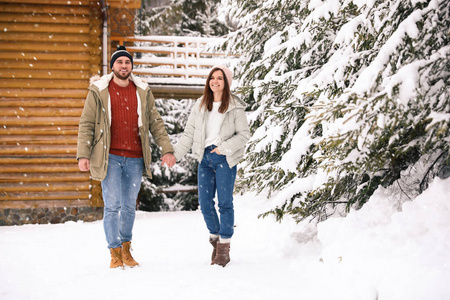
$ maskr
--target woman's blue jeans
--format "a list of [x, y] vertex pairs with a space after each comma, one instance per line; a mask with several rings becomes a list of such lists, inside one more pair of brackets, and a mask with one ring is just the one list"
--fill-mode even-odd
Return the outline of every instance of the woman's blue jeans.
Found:
[[[202, 213], [208, 229], [211, 234], [219, 235], [223, 238], [231, 238], [234, 231], [234, 218], [233, 193], [237, 167], [230, 168], [226, 160], [226, 156], [214, 153], [210, 153], [216, 146], [212, 145], [205, 148], [204, 155], [202, 160], [198, 167], [198, 184], [199, 202]], [[217, 190], [218, 205], [220, 217], [220, 222], [215, 206], [215, 196]]]
[[123, 242], [131, 241], [132, 237], [132, 231], [135, 218], [136, 202], [141, 183], [144, 164], [142, 158], [130, 158], [109, 154], [109, 161], [106, 178], [101, 182], [104, 205], [104, 217], [103, 222], [108, 248], [115, 248], [120, 247]]

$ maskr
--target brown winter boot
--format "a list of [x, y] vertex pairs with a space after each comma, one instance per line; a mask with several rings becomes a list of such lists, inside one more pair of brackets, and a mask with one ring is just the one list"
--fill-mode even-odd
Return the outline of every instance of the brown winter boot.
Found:
[[210, 237], [209, 241], [213, 247], [213, 250], [211, 258], [211, 265], [213, 265], [213, 261], [216, 255], [217, 246], [219, 239], [219, 237], [215, 238]]
[[111, 258], [110, 268], [124, 267], [123, 263], [122, 258], [121, 248], [119, 247], [115, 248], [110, 248]]
[[223, 267], [225, 267], [228, 262], [230, 262], [230, 258], [229, 254], [230, 248], [230, 243], [220, 243], [220, 240], [217, 244], [217, 250], [216, 255], [212, 262], [212, 264], [217, 264]]
[[138, 266], [139, 264], [135, 261], [130, 252], [131, 248], [131, 242], [129, 241], [127, 242], [122, 243], [122, 259], [124, 264], [131, 267]]

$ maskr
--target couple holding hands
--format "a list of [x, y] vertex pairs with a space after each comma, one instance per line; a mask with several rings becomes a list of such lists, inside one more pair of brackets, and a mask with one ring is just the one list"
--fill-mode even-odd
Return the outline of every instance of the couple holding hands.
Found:
[[[206, 80], [203, 96], [197, 100], [192, 109], [185, 128], [177, 144], [172, 146], [163, 121], [155, 106], [155, 101], [148, 84], [132, 74], [133, 66], [133, 57], [124, 46], [118, 46], [118, 50], [111, 55], [110, 66], [112, 72], [91, 83], [79, 125], [77, 152], [78, 165], [81, 171], [90, 171], [92, 178], [101, 182], [104, 205], [103, 223], [106, 239], [111, 256], [110, 268], [138, 265], [130, 253], [133, 226], [135, 218], [136, 202], [144, 172], [151, 177], [150, 169], [151, 157], [149, 131], [162, 152], [162, 164], [171, 167], [190, 150], [198, 160], [198, 197], [201, 211], [209, 233], [209, 241], [213, 247], [211, 265], [220, 265], [224, 267], [230, 260], [230, 241], [234, 231], [233, 191], [237, 170], [236, 166], [243, 156], [246, 144], [250, 137], [250, 132], [245, 113], [245, 103], [231, 93], [232, 73], [226, 66], [219, 65], [212, 68]], [[216, 211], [214, 199], [217, 192], [219, 212]]]

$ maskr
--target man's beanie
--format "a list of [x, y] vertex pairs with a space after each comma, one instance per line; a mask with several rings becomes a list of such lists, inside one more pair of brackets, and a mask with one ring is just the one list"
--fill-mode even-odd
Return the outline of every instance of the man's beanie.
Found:
[[223, 65], [216, 65], [211, 68], [213, 69], [218, 69], [222, 70], [227, 80], [228, 84], [228, 85], [231, 89], [232, 79], [233, 81], [233, 75], [231, 70], [227, 67]]
[[131, 61], [132, 67], [133, 69], [133, 58], [131, 54], [127, 51], [125, 46], [121, 45], [117, 45], [117, 50], [112, 54], [110, 62], [110, 68], [112, 69], [114, 63], [119, 57], [124, 56], [128, 57]]

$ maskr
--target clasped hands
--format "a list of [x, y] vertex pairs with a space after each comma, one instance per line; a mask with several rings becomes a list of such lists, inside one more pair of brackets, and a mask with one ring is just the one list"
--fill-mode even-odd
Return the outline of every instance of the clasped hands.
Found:
[[[175, 165], [176, 161], [176, 159], [173, 153], [167, 153], [161, 158], [162, 160], [162, 165], [166, 164], [168, 167], [172, 167]], [[89, 159], [85, 158], [80, 158], [78, 163], [79, 165], [79, 169], [82, 171], [89, 171], [90, 169], [90, 163]]]
[[161, 161], [162, 159], [162, 165], [163, 167], [165, 163], [168, 167], [173, 167], [176, 163], [176, 159], [173, 153], [166, 153], [166, 154], [162, 156]]
[[[176, 163], [176, 159], [173, 153], [167, 153], [161, 158], [163, 167], [165, 163], [168, 167], [173, 167]], [[219, 152], [218, 146], [211, 151], [211, 153], [215, 153], [219, 155], [221, 155], [220, 150]]]

